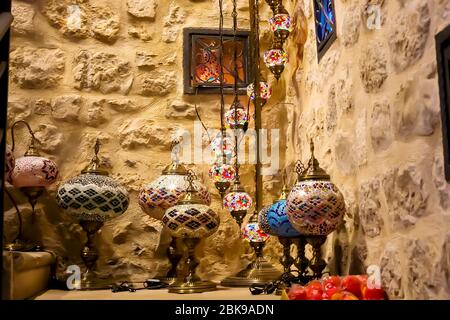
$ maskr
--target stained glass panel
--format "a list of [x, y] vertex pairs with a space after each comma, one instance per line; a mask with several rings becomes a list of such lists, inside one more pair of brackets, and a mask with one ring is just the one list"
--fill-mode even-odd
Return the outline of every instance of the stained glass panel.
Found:
[[318, 55], [319, 61], [331, 44], [336, 38], [336, 20], [334, 6], [334, 0], [314, 0], [314, 9], [316, 32], [316, 39], [317, 45]]

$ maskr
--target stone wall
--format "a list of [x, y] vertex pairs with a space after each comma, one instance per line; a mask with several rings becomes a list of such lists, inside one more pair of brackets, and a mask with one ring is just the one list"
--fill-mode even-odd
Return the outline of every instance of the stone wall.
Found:
[[[292, 172], [295, 160], [309, 158], [309, 138], [315, 138], [317, 157], [344, 194], [348, 208], [344, 224], [330, 236], [324, 251], [331, 272], [343, 274], [364, 272], [371, 263], [379, 265], [390, 298], [448, 298], [450, 294], [449, 272], [450, 268], [450, 187], [444, 178], [435, 53], [433, 35], [450, 22], [450, 7], [445, 0], [424, 1], [416, 0], [336, 0], [338, 39], [318, 64], [317, 60], [311, 0], [285, 0], [284, 4], [295, 20], [296, 26], [287, 44], [290, 61], [280, 81], [276, 82], [264, 68], [263, 73], [272, 80], [275, 94], [263, 110], [263, 127], [280, 129], [280, 166]], [[219, 98], [213, 95], [187, 96], [182, 94], [182, 27], [218, 27], [218, 1], [207, 0], [147, 1], [56, 0], [28, 1], [13, 0], [14, 21], [11, 55], [11, 78], [9, 124], [18, 119], [27, 119], [35, 130], [43, 152], [59, 164], [62, 181], [77, 174], [90, 159], [93, 142], [98, 136], [103, 144], [102, 159], [113, 176], [126, 186], [132, 199], [130, 208], [124, 215], [106, 224], [99, 236], [101, 276], [124, 280], [140, 280], [165, 273], [168, 267], [165, 250], [170, 239], [160, 223], [141, 212], [136, 201], [137, 192], [141, 185], [156, 178], [170, 159], [168, 137], [179, 128], [192, 128], [196, 102], [208, 127], [218, 127]], [[53, 197], [58, 183], [42, 197], [32, 226], [30, 210], [21, 194], [12, 189], [26, 218], [25, 236], [42, 242], [45, 248], [56, 252], [59, 257], [58, 275], [62, 278], [67, 264], [81, 264], [79, 253], [85, 238], [79, 226], [57, 207]], [[222, 221], [219, 231], [200, 245], [200, 272], [205, 278], [218, 280], [239, 270], [248, 263], [252, 251], [238, 236], [238, 228], [221, 207], [217, 192], [213, 191], [213, 207], [220, 213]], [[270, 204], [280, 189], [279, 176], [264, 176], [264, 204]], [[373, 30], [366, 28], [368, 4], [380, 4], [382, 28]], [[7, 207], [5, 229], [9, 238], [13, 237], [16, 223], [13, 208]], [[265, 252], [273, 263], [280, 267], [276, 260], [281, 252], [276, 240], [270, 239]], [[254, 192], [252, 166], [244, 166], [242, 175], [246, 190]], [[248, 28], [248, 5], [246, 0], [239, 0], [239, 24]], [[261, 24], [262, 51], [269, 46], [270, 39], [266, 21]], [[24, 152], [28, 139], [24, 130], [19, 132], [17, 156]], [[210, 189], [214, 190], [205, 166], [194, 167]], [[231, 1], [225, 1], [226, 27], [230, 26]], [[261, 0], [262, 20], [270, 17], [267, 5]]]
[[[187, 27], [218, 27], [219, 19], [217, 1], [186, 0], [168, 1], [144, 0], [53, 0], [29, 1], [13, 0], [14, 23], [11, 44], [11, 75], [8, 119], [9, 127], [15, 120], [24, 119], [29, 121], [36, 134], [42, 153], [56, 161], [60, 170], [59, 181], [48, 189], [40, 200], [33, 224], [30, 210], [24, 197], [16, 190], [9, 188], [19, 203], [25, 218], [24, 235], [41, 243], [44, 248], [58, 254], [58, 276], [63, 279], [66, 265], [82, 263], [79, 253], [86, 238], [80, 227], [55, 204], [55, 192], [60, 182], [78, 174], [91, 158], [94, 141], [98, 137], [102, 145], [101, 158], [113, 177], [122, 183], [130, 193], [131, 203], [127, 212], [120, 217], [106, 223], [99, 234], [98, 245], [100, 249], [99, 268], [100, 276], [120, 280], [141, 280], [151, 277], [164, 275], [168, 269], [166, 250], [170, 238], [160, 222], [145, 215], [137, 205], [137, 194], [140, 187], [156, 178], [170, 161], [170, 138], [180, 127], [192, 130], [195, 117], [194, 103], [198, 104], [200, 114], [209, 128], [219, 128], [219, 97], [215, 95], [183, 95], [182, 81], [183, 43], [182, 28]], [[207, 279], [219, 280], [244, 268], [253, 254], [249, 245], [239, 238], [238, 227], [220, 204], [220, 197], [207, 175], [208, 165], [191, 166], [203, 179], [213, 194], [213, 208], [220, 212], [222, 223], [218, 232], [206, 240], [199, 248], [200, 263], [199, 273]], [[5, 231], [10, 241], [17, 233], [15, 211], [8, 202], [6, 210]], [[252, 165], [244, 165], [241, 174], [243, 183], [249, 192], [254, 192], [254, 171]], [[240, 0], [238, 4], [240, 28], [249, 28], [248, 0]], [[18, 129], [16, 158], [25, 152], [29, 139], [24, 129]], [[225, 1], [225, 28], [231, 28], [231, 1]], [[272, 240], [267, 254], [276, 264], [278, 257], [276, 241]], [[269, 107], [282, 100], [284, 87], [280, 87]], [[266, 188], [276, 194], [272, 177], [266, 177]], [[262, 4], [262, 18], [267, 20], [269, 12], [266, 4]], [[227, 109], [231, 102], [231, 96], [226, 96]], [[272, 193], [268, 193], [267, 203], [271, 202]], [[245, 106], [247, 97], [242, 97]]]
[[[336, 0], [337, 39], [319, 63], [317, 58], [312, 4], [311, 0], [299, 0], [290, 7], [298, 22], [295, 37], [289, 41], [290, 57], [297, 57], [297, 62], [289, 64], [287, 79], [287, 101], [294, 104], [286, 106], [289, 121], [287, 136], [289, 141], [286, 155], [288, 164], [299, 158], [305, 161], [309, 158], [309, 139], [313, 138], [316, 144], [316, 156], [345, 196], [348, 208], [344, 224], [328, 239], [327, 252], [331, 269], [339, 273], [360, 272], [372, 264], [380, 265], [383, 282], [391, 299], [409, 299], [450, 298], [449, 272], [450, 206], [449, 198], [450, 186], [445, 180], [443, 169], [443, 152], [434, 35], [450, 22], [450, 6], [447, 1], [347, 0]], [[381, 7], [381, 26], [377, 29], [367, 28], [368, 8], [372, 3]]]

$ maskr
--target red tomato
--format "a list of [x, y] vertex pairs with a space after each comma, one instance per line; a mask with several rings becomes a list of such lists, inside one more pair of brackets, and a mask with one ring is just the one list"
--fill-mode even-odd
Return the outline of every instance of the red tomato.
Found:
[[333, 286], [338, 287], [341, 285], [341, 280], [339, 276], [331, 276], [327, 277], [322, 280], [323, 286], [324, 287], [328, 284], [332, 284]]
[[339, 291], [340, 291], [340, 287], [338, 287], [334, 285], [331, 283], [325, 283], [324, 286], [323, 291], [324, 289], [324, 294], [322, 294], [328, 298], [326, 299], [330, 299], [333, 295], [335, 293]]
[[311, 283], [307, 285], [306, 290], [306, 296], [307, 300], [322, 300], [323, 291], [321, 286], [320, 282], [318, 282], [319, 284], [318, 286], [317, 283], [310, 284], [312, 283], [310, 282]]
[[293, 284], [290, 289], [288, 293], [288, 296], [289, 300], [306, 300], [306, 291], [304, 287], [298, 284]]
[[344, 278], [341, 283], [342, 289], [351, 293], [360, 299], [361, 295], [361, 282], [358, 276], [350, 275], [345, 277]]

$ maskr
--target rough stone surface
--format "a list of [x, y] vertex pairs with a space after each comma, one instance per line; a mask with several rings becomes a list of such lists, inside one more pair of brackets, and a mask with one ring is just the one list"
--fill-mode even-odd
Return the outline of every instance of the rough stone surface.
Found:
[[92, 127], [96, 127], [106, 122], [108, 117], [106, 116], [105, 109], [105, 99], [100, 99], [102, 100], [90, 101], [85, 105], [83, 109], [80, 117], [83, 122], [87, 125]]
[[133, 119], [135, 120], [125, 121], [123, 124], [118, 130], [120, 143], [123, 148], [130, 149], [134, 148], [138, 146], [144, 146], [149, 147], [161, 145], [166, 146], [170, 145], [170, 140], [166, 138], [171, 135], [169, 135], [169, 131], [165, 128], [159, 127], [154, 125], [153, 121], [146, 120], [142, 119]]
[[396, 15], [393, 16], [393, 26], [392, 31], [389, 37], [389, 45], [392, 54], [393, 64], [397, 71], [402, 71], [422, 57], [424, 52], [430, 28], [430, 16], [428, 4], [425, 2], [410, 1], [403, 9], [398, 11]]
[[35, 136], [40, 145], [40, 149], [46, 152], [54, 153], [60, 148], [63, 143], [64, 139], [63, 133], [60, 132], [56, 126], [49, 124], [40, 124], [35, 132]]
[[442, 209], [444, 209], [447, 213], [450, 206], [450, 184], [445, 180], [445, 176], [443, 160], [442, 153], [440, 153], [435, 155], [433, 167], [433, 180], [435, 188], [438, 190], [439, 200], [440, 205]]
[[127, 0], [127, 9], [128, 13], [136, 17], [141, 18], [145, 18], [154, 19], [156, 15], [157, 2], [153, 0]]
[[136, 51], [136, 55], [135, 60], [136, 66], [143, 68], [146, 68], [151, 70], [156, 68], [156, 63], [155, 58], [157, 54], [152, 53], [140, 50], [141, 51]]
[[389, 207], [389, 214], [391, 222], [391, 230], [404, 229], [415, 224], [419, 218], [427, 214], [426, 209], [429, 195], [427, 190], [424, 187], [424, 182], [416, 166], [409, 166], [399, 169], [390, 169], [383, 178], [383, 186], [387, 203]]
[[380, 180], [373, 180], [365, 183], [360, 186], [359, 195], [359, 212], [361, 224], [364, 232], [367, 236], [372, 238], [380, 235], [384, 224], [383, 220], [381, 216], [381, 202], [379, 193], [380, 191]]
[[387, 69], [387, 61], [385, 52], [383, 46], [381, 42], [374, 42], [369, 44], [369, 45], [363, 52], [359, 62], [360, 68], [360, 76], [366, 92], [375, 92], [379, 91], [384, 82], [388, 76]]
[[351, 142], [352, 138], [349, 134], [341, 131], [336, 133], [335, 144], [335, 151], [334, 149], [335, 157], [335, 163], [337, 168], [344, 174], [350, 174], [354, 171], [355, 167], [355, 156], [352, 150], [352, 146]]
[[81, 108], [82, 100], [81, 96], [72, 94], [73, 95], [66, 95], [57, 97], [53, 99], [52, 104], [52, 114], [53, 118], [70, 122], [78, 121], [79, 113]]
[[115, 54], [103, 52], [97, 52], [86, 50], [81, 50], [75, 57], [73, 63], [73, 72], [75, 84], [74, 87], [80, 90], [93, 90], [105, 93], [118, 92], [126, 94], [130, 91], [133, 80], [133, 76], [129, 62], [121, 59]]
[[12, 5], [11, 12], [14, 18], [12, 25], [12, 30], [14, 34], [25, 35], [30, 35], [34, 33], [35, 29], [34, 22], [34, 18], [36, 13], [33, 5], [26, 3], [15, 1], [13, 1]]
[[402, 282], [402, 263], [400, 255], [401, 249], [396, 242], [387, 245], [384, 251], [381, 256], [380, 263], [381, 274], [383, 287], [386, 291], [391, 299], [401, 299], [405, 297], [404, 288]]
[[172, 101], [174, 102], [169, 102], [167, 107], [166, 116], [167, 118], [180, 119], [178, 118], [192, 119], [196, 119], [196, 114], [194, 105], [181, 101]]
[[35, 48], [31, 47], [19, 47], [10, 53], [10, 65], [11, 79], [20, 87], [26, 89], [39, 89], [56, 87], [60, 82], [63, 77], [63, 73], [65, 68], [65, 53], [60, 49]]
[[371, 117], [371, 125], [370, 132], [371, 136], [372, 146], [375, 152], [386, 150], [391, 145], [393, 138], [391, 126], [391, 115], [390, 106], [387, 101], [382, 101], [380, 102], [376, 102], [373, 107]]
[[139, 94], [145, 96], [164, 96], [170, 93], [174, 89], [176, 80], [175, 79], [175, 73], [173, 72], [163, 73], [153, 72], [151, 73], [143, 74], [138, 78], [139, 86]]
[[361, 22], [361, 11], [359, 6], [355, 6], [346, 11], [345, 16], [343, 17], [341, 37], [342, 37], [342, 43], [347, 47], [353, 45], [358, 41], [359, 37], [360, 28]]
[[128, 34], [133, 37], [136, 38], [146, 41], [152, 40], [153, 37], [152, 34], [145, 25], [140, 24], [138, 25], [130, 25], [128, 28]]

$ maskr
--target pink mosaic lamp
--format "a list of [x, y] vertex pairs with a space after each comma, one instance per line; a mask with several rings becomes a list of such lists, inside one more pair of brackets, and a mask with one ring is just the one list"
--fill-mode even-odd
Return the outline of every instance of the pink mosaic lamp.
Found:
[[225, 114], [225, 120], [228, 125], [231, 129], [244, 129], [248, 121], [248, 116], [246, 111], [243, 105], [240, 103], [239, 99], [236, 98], [230, 108]]
[[342, 221], [346, 209], [343, 195], [331, 180], [329, 175], [321, 167], [314, 155], [314, 145], [312, 139], [310, 144], [311, 152], [311, 157], [305, 170], [297, 170], [298, 180], [296, 184], [289, 194], [286, 203], [286, 210], [289, 220], [294, 228], [299, 232], [306, 237], [307, 242], [313, 247], [313, 258], [310, 262], [310, 268], [313, 272], [315, 278], [320, 278], [323, 270], [326, 266], [325, 261], [321, 258], [320, 251], [322, 244], [326, 241], [327, 235], [334, 231]]
[[276, 38], [280, 39], [283, 44], [289, 36], [290, 32], [292, 32], [292, 23], [291, 18], [289, 14], [283, 5], [279, 5], [276, 11], [274, 16], [269, 20], [270, 27]]
[[283, 49], [281, 39], [275, 38], [271, 48], [264, 53], [264, 60], [265, 64], [269, 69], [275, 77], [278, 80], [284, 70], [285, 66], [288, 61], [288, 56], [285, 50]]
[[244, 218], [248, 211], [252, 206], [252, 200], [251, 196], [247, 193], [241, 184], [239, 174], [237, 173], [232, 187], [229, 193], [224, 197], [223, 202], [223, 207], [227, 209], [240, 227], [241, 227]]
[[[264, 106], [270, 98], [272, 94], [272, 88], [270, 84], [261, 77], [262, 81], [260, 81], [260, 95], [262, 106]], [[249, 98], [253, 101], [255, 99], [254, 84], [255, 83], [250, 83], [247, 87], [247, 94]]]

